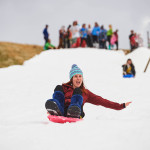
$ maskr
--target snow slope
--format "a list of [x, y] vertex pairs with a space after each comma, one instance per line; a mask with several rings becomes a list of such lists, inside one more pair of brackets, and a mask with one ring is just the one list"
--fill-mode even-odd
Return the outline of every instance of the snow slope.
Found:
[[[130, 149], [134, 150], [149, 149], [150, 145], [149, 141], [150, 137], [150, 102], [149, 100], [150, 96], [149, 92], [150, 82], [150, 65], [146, 73], [143, 72], [150, 55], [150, 50], [143, 48], [138, 49], [129, 55], [125, 56], [122, 51], [114, 51], [94, 49], [79, 49], [53, 50], [44, 52], [30, 60], [25, 62], [24, 66], [13, 66], [8, 68], [0, 69], [0, 150], [24, 150], [28, 149], [35, 150], [48, 150], [52, 149], [59, 150], [75, 150], [79, 149], [92, 150], [90, 149], [99, 150], [125, 150]], [[100, 106], [96, 106], [89, 104], [85, 104], [84, 109], [86, 114], [84, 121], [76, 123], [56, 124], [48, 121], [45, 106], [45, 101], [50, 98], [56, 85], [69, 81], [69, 72], [72, 64], [76, 64], [83, 70], [84, 76], [84, 81], [87, 88], [94, 93], [107, 99], [121, 103], [131, 101], [133, 103], [127, 108], [120, 111], [111, 110]], [[136, 69], [137, 74], [134, 79], [122, 79], [122, 69], [121, 65], [125, 63], [128, 58], [132, 59]]]

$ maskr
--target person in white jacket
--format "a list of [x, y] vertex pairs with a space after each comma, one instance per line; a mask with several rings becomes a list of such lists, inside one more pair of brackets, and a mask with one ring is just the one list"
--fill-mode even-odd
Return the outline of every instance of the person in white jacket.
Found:
[[74, 20], [73, 25], [70, 30], [72, 34], [72, 47], [75, 48], [80, 46], [81, 39], [80, 38], [80, 28], [76, 20], [75, 22]]

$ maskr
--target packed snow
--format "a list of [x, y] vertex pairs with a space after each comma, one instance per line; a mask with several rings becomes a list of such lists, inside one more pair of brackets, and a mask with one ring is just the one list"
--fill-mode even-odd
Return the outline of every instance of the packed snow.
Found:
[[[146, 150], [150, 149], [150, 95], [149, 91], [150, 83], [150, 65], [147, 69], [146, 73], [143, 72], [150, 56], [150, 50], [146, 48], [140, 48], [125, 56], [122, 51], [115, 51], [86, 48], [85, 49], [79, 48], [78, 49], [52, 50], [43, 52], [28, 61], [25, 62], [23, 66], [13, 66], [0, 69], [0, 150], [42, 150], [48, 150], [76, 150], [80, 149], [91, 150], [131, 150]], [[90, 104], [85, 104], [84, 109], [86, 115], [82, 122], [61, 124], [53, 123], [48, 120], [45, 108], [45, 102], [52, 97], [53, 91], [56, 85], [64, 83], [69, 81], [69, 74], [72, 64], [76, 64], [83, 70], [84, 82], [86, 86], [90, 91], [107, 99], [121, 103], [132, 101], [132, 103], [126, 108], [120, 111], [109, 109], [101, 106], [97, 106]], [[131, 79], [126, 79], [122, 78], [122, 64], [126, 63], [128, 58], [131, 58], [136, 70], [136, 77]]]

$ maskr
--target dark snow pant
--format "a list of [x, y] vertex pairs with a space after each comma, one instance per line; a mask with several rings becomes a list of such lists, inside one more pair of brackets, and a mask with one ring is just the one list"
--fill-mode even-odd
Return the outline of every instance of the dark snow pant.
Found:
[[116, 41], [115, 44], [116, 46], [116, 50], [118, 50], [118, 41]]
[[130, 42], [131, 50], [131, 52], [138, 47], [138, 43], [135, 43], [133, 46]]
[[[63, 93], [64, 93], [63, 89], [61, 85], [57, 85], [54, 91], [55, 93], [55, 91], [59, 91]], [[67, 113], [68, 107], [71, 105], [67, 106], [69, 105], [64, 105], [64, 116], [67, 116]], [[81, 116], [82, 118], [86, 115], [85, 114], [83, 111], [83, 104], [81, 107]]]
[[89, 47], [93, 47], [93, 43], [92, 36], [91, 35], [87, 35], [87, 46]]
[[106, 48], [106, 41], [99, 41], [99, 48], [102, 49]]
[[65, 44], [67, 44], [67, 48], [70, 48], [71, 44], [70, 43], [70, 39], [67, 39], [67, 43]]
[[48, 37], [44, 37], [45, 43], [45, 45], [48, 41]]
[[93, 35], [92, 38], [93, 36], [93, 43], [98, 43], [98, 36]]
[[108, 49], [111, 49], [111, 36], [107, 36], [107, 40], [109, 44], [108, 47]]

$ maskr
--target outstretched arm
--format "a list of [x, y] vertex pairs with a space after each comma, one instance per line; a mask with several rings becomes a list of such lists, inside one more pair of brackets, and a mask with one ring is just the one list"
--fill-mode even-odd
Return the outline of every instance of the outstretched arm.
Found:
[[123, 103], [121, 104], [114, 102], [108, 100], [103, 98], [100, 96], [94, 94], [88, 90], [88, 98], [86, 102], [91, 103], [95, 105], [99, 105], [103, 106], [107, 108], [115, 109], [116, 110], [120, 110], [128, 106], [131, 102]]

